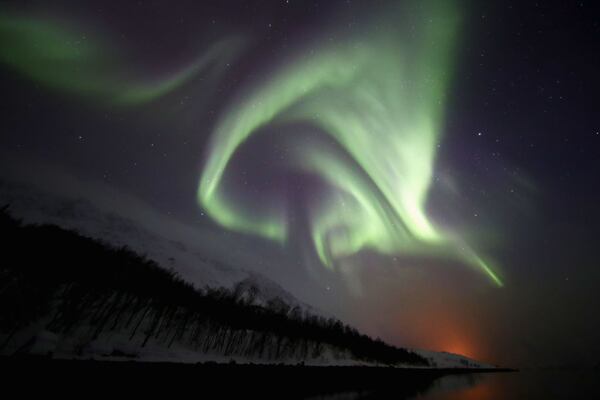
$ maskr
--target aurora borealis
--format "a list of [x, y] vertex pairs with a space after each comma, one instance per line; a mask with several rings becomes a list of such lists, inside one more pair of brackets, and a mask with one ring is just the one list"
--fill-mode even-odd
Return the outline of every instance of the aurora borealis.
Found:
[[[333, 152], [305, 145], [295, 149], [290, 161], [296, 168], [318, 175], [331, 187], [327, 196], [315, 205], [308, 205], [312, 239], [320, 260], [330, 268], [336, 259], [354, 254], [364, 248], [371, 248], [386, 254], [435, 252], [434, 247], [451, 247], [449, 238], [435, 227], [426, 214], [425, 205], [430, 184], [440, 130], [447, 81], [451, 75], [451, 51], [456, 39], [459, 18], [454, 7], [448, 6], [439, 9], [426, 9], [421, 12], [430, 19], [415, 22], [424, 32], [414, 32], [409, 42], [400, 30], [386, 27], [339, 45], [318, 47], [300, 61], [294, 60], [233, 105], [216, 128], [198, 192], [199, 202], [219, 223], [228, 228], [253, 233], [281, 242], [285, 241], [289, 227], [281, 209], [269, 210], [262, 215], [237, 209], [234, 201], [220, 193], [219, 187], [229, 160], [246, 140], [263, 126], [274, 123], [283, 131], [286, 123], [308, 122], [332, 137], [357, 165], [352, 164]], [[461, 258], [480, 268], [500, 287], [503, 283], [481, 258], [463, 244], [453, 251]]]
[[[0, 83], [3, 90], [3, 125], [0, 144], [6, 166], [1, 178], [21, 176], [23, 169], [43, 177], [46, 187], [61, 187], [47, 172], [56, 168], [91, 186], [108, 187], [123, 197], [70, 184], [83, 197], [110, 198], [110, 212], [129, 213], [129, 195], [165, 216], [164, 238], [198, 235], [197, 253], [227, 265], [264, 273], [301, 300], [352, 323], [368, 333], [400, 345], [460, 351], [488, 360], [529, 362], [543, 356], [556, 363], [600, 354], [595, 341], [593, 300], [598, 276], [594, 242], [598, 235], [597, 151], [599, 143], [597, 112], [598, 25], [585, 5], [489, 3], [466, 0], [438, 1], [218, 1], [142, 2], [92, 1], [88, 4], [64, 0], [0, 5]], [[582, 338], [579, 345], [566, 341], [567, 333]], [[174, 220], [187, 228], [167, 229]]]
[[[448, 2], [444, 7], [431, 3], [400, 25], [411, 23], [424, 28], [409, 33], [397, 28], [398, 20], [386, 22], [379, 18], [377, 31], [373, 28], [334, 46], [317, 46], [299, 60], [297, 54], [264, 82], [251, 89], [224, 112], [214, 132], [198, 191], [199, 203], [217, 222], [227, 228], [259, 235], [282, 243], [286, 241], [289, 228], [283, 204], [261, 212], [251, 209], [244, 211], [219, 190], [227, 165], [239, 147], [261, 127], [276, 123], [285, 131], [285, 124], [307, 122], [331, 137], [341, 147], [336, 153], [305, 144], [296, 147], [289, 161], [296, 168], [318, 176], [329, 185], [328, 193], [316, 204], [306, 204], [313, 244], [321, 262], [332, 269], [335, 261], [366, 248], [389, 254], [436, 254], [443, 257], [454, 257], [480, 269], [498, 286], [503, 286], [496, 273], [466, 244], [437, 229], [427, 215], [425, 207], [440, 136], [447, 84], [452, 74], [452, 49], [455, 45], [459, 22], [457, 7]], [[54, 88], [118, 105], [144, 103], [160, 97], [182, 85], [204, 69], [228, 62], [241, 46], [241, 40], [227, 37], [215, 42], [190, 64], [174, 74], [149, 83], [131, 83], [114, 49], [96, 39], [77, 34], [57, 22], [13, 16], [4, 16], [1, 22], [4, 62], [28, 78]], [[400, 10], [390, 7], [393, 15], [401, 19]], [[340, 152], [347, 153], [352, 160], [344, 160]], [[218, 74], [212, 74], [211, 79], [218, 79]]]
[[128, 73], [118, 49], [106, 43], [100, 38], [89, 38], [84, 34], [77, 34], [75, 27], [69, 28], [68, 23], [46, 19], [29, 18], [18, 15], [0, 15], [1, 58], [3, 63], [30, 79], [56, 89], [74, 93], [80, 96], [93, 98], [110, 103], [127, 105], [147, 102], [164, 95], [185, 83], [190, 78], [204, 69], [219, 69], [219, 65], [227, 62], [240, 46], [240, 40], [233, 38], [215, 42], [187, 66], [167, 76], [147, 82], [136, 82], [132, 73]]

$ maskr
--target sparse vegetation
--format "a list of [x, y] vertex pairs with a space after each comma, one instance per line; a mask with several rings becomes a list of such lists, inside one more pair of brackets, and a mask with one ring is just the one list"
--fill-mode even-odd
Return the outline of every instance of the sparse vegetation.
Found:
[[239, 286], [232, 289], [196, 288], [184, 281], [174, 272], [162, 268], [153, 261], [126, 248], [116, 248], [104, 243], [52, 225], [25, 225], [10, 216], [6, 206], [0, 213], [0, 229], [3, 246], [0, 269], [0, 353], [27, 351], [28, 341], [22, 341], [16, 348], [11, 345], [21, 333], [34, 324], [42, 324], [42, 329], [64, 336], [77, 334], [86, 339], [81, 341], [82, 349], [105, 332], [126, 333], [130, 340], [141, 340], [142, 347], [153, 341], [167, 347], [180, 343], [199, 351], [258, 358], [266, 360], [306, 359], [319, 357], [326, 348], [349, 354], [354, 359], [385, 364], [428, 364], [424, 358], [407, 350], [391, 346], [379, 340], [374, 340], [337, 320], [311, 314], [298, 307], [292, 307], [276, 297], [264, 306], [255, 304], [252, 293]]

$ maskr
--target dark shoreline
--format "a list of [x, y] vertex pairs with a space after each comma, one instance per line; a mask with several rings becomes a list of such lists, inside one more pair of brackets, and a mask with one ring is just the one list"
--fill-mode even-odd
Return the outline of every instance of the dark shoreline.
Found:
[[157, 362], [130, 360], [107, 360], [85, 359], [73, 359], [53, 358], [44, 356], [18, 355], [16, 356], [0, 356], [0, 365], [27, 366], [37, 365], [39, 366], [64, 364], [90, 365], [115, 368], [136, 366], [146, 368], [197, 368], [221, 370], [234, 369], [249, 369], [253, 368], [266, 369], [309, 370], [313, 369], [326, 370], [356, 370], [393, 371], [403, 373], [430, 373], [442, 375], [454, 374], [477, 373], [518, 372], [518, 369], [510, 368], [402, 368], [380, 366], [314, 366], [310, 365], [274, 363], [269, 364], [251, 363], [246, 364], [233, 362], [225, 363], [212, 362], [192, 363], [159, 361]]
[[96, 390], [104, 390], [117, 387], [121, 390], [151, 390], [173, 388], [199, 391], [199, 393], [217, 393], [223, 396], [233, 396], [251, 398], [303, 398], [343, 393], [380, 397], [392, 396], [397, 399], [409, 398], [425, 392], [432, 387], [437, 379], [449, 375], [470, 375], [486, 373], [513, 372], [517, 370], [504, 368], [494, 369], [448, 368], [435, 369], [349, 366], [315, 366], [263, 364], [224, 364], [212, 363], [190, 364], [163, 362], [64, 360], [32, 356], [0, 357], [0, 366], [5, 373], [6, 382], [13, 383], [26, 376], [31, 382], [40, 382], [47, 392], [64, 393], [64, 388], [73, 383], [97, 386], [101, 382], [107, 382]]

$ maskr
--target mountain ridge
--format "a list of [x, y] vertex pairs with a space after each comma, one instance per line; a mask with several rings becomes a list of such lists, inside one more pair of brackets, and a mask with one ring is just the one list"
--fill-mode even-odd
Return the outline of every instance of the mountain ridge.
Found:
[[[24, 218], [27, 223], [46, 223], [57, 224], [91, 238], [105, 242], [113, 246], [126, 246], [135, 251], [141, 249], [145, 255], [171, 270], [179, 272], [178, 258], [187, 258], [193, 261], [197, 260], [196, 269], [205, 269], [203, 277], [210, 276], [204, 282], [195, 275], [194, 287], [217, 288], [224, 288], [231, 291], [236, 299], [260, 307], [270, 307], [277, 310], [289, 310], [298, 309], [300, 313], [318, 315], [326, 319], [322, 312], [299, 300], [275, 282], [259, 273], [229, 266], [219, 262], [206, 259], [200, 254], [195, 254], [182, 242], [159, 237], [139, 226], [133, 221], [113, 213], [104, 213], [87, 200], [82, 198], [63, 201], [57, 198], [44, 202], [40, 202], [40, 197], [4, 183], [0, 183], [0, 204], [9, 203], [16, 206], [18, 216]], [[121, 345], [111, 347], [116, 338], [112, 334], [105, 344], [92, 351], [91, 355], [119, 359], [119, 353], [127, 360], [127, 355], [137, 354], [136, 359], [143, 358], [156, 361], [174, 359], [185, 360], [190, 358], [196, 361], [207, 359], [191, 356], [184, 351], [175, 355], [171, 349], [166, 353], [156, 350], [154, 355], [146, 353], [142, 354], [121, 340]], [[462, 356], [414, 349], [414, 353], [427, 360], [429, 364], [441, 367], [491, 367]], [[42, 329], [32, 337], [33, 342], [28, 345], [34, 352], [51, 347], [59, 340], [52, 332]], [[217, 361], [227, 361], [219, 355]], [[334, 357], [340, 362], [339, 355]], [[143, 251], [151, 248], [151, 252]]]

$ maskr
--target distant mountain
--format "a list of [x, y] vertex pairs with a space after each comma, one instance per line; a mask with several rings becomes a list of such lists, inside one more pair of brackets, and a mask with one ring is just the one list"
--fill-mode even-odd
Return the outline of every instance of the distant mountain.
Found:
[[[24, 225], [12, 218], [4, 209], [0, 214], [0, 234], [6, 247], [0, 256], [0, 355], [45, 355], [59, 358], [130, 359], [150, 361], [196, 362], [200, 361], [272, 363], [328, 365], [363, 365], [426, 366], [428, 361], [415, 353], [374, 340], [337, 320], [316, 315], [294, 304], [294, 299], [274, 284], [264, 285], [263, 281], [255, 276], [242, 280], [231, 289], [221, 288], [198, 289], [152, 261], [124, 247], [118, 248], [53, 225]], [[262, 289], [254, 283], [263, 284]]]
[[[11, 214], [30, 224], [51, 224], [76, 232], [76, 236], [93, 238], [99, 245], [123, 251], [135, 260], [142, 254], [141, 263], [150, 262], [150, 270], [159, 265], [167, 269], [159, 286], [166, 285], [176, 274], [183, 278], [182, 285], [190, 290], [203, 289], [209, 298], [236, 304], [252, 315], [257, 310], [267, 310], [277, 318], [284, 316], [293, 322], [288, 326], [307, 327], [311, 331], [337, 337], [343, 345], [332, 344], [332, 340], [322, 343], [318, 337], [299, 339], [292, 334], [292, 339], [281, 334], [265, 333], [264, 329], [239, 331], [235, 321], [206, 327], [206, 322], [195, 310], [171, 304], [166, 307], [173, 315], [167, 316], [163, 307], [142, 290], [143, 294], [101, 289], [99, 294], [93, 290], [85, 300], [86, 308], [68, 312], [77, 314], [76, 322], [62, 319], [61, 314], [73, 301], [82, 302], [81, 295], [68, 292], [70, 278], [64, 278], [60, 286], [46, 293], [51, 308], [31, 319], [30, 324], [14, 329], [6, 315], [0, 314], [4, 324], [0, 337], [0, 354], [23, 352], [37, 354], [51, 353], [60, 357], [91, 357], [95, 358], [188, 361], [192, 362], [209, 360], [222, 361], [305, 362], [316, 364], [366, 364], [389, 363], [400, 366], [425, 365], [447, 368], [484, 368], [491, 367], [462, 356], [422, 350], [408, 351], [371, 340], [296, 298], [274, 281], [257, 272], [211, 260], [192, 244], [166, 237], [143, 227], [135, 221], [112, 212], [101, 210], [89, 201], [82, 198], [70, 199], [44, 193], [29, 186], [0, 181], [0, 206], [9, 205]], [[365, 347], [373, 346], [377, 350], [369, 356], [357, 357], [350, 348], [356, 341]], [[86, 270], [80, 278], [86, 281], [100, 272], [100, 267], [93, 273]], [[4, 270], [0, 276], [0, 287], [11, 275]], [[193, 315], [196, 324], [193, 328], [186, 323]], [[101, 282], [109, 279], [101, 274], [95, 278]], [[113, 317], [108, 310], [121, 310]], [[393, 354], [371, 357], [378, 352]], [[83, 249], [80, 258], [90, 257]], [[131, 321], [137, 321], [132, 332]], [[9, 305], [4, 313], [11, 313]], [[12, 297], [7, 304], [15, 302]]]
[[11, 214], [30, 224], [53, 224], [105, 242], [117, 247], [126, 246], [136, 252], [144, 255], [166, 268], [174, 270], [187, 281], [198, 287], [221, 287], [230, 288], [241, 282], [247, 290], [250, 286], [259, 291], [255, 295], [256, 301], [264, 304], [276, 297], [291, 305], [300, 307], [316, 313], [317, 310], [296, 298], [271, 279], [257, 272], [240, 267], [229, 266], [220, 261], [209, 259], [198, 249], [191, 244], [165, 237], [142, 227], [135, 221], [112, 212], [102, 211], [84, 198], [68, 199], [42, 192], [30, 186], [0, 180], [0, 206], [9, 205]]
[[438, 352], [426, 350], [421, 350], [413, 349], [414, 352], [428, 360], [428, 363], [433, 366], [440, 368], [478, 368], [493, 369], [498, 367], [494, 365], [483, 363], [465, 356], [446, 352]]

